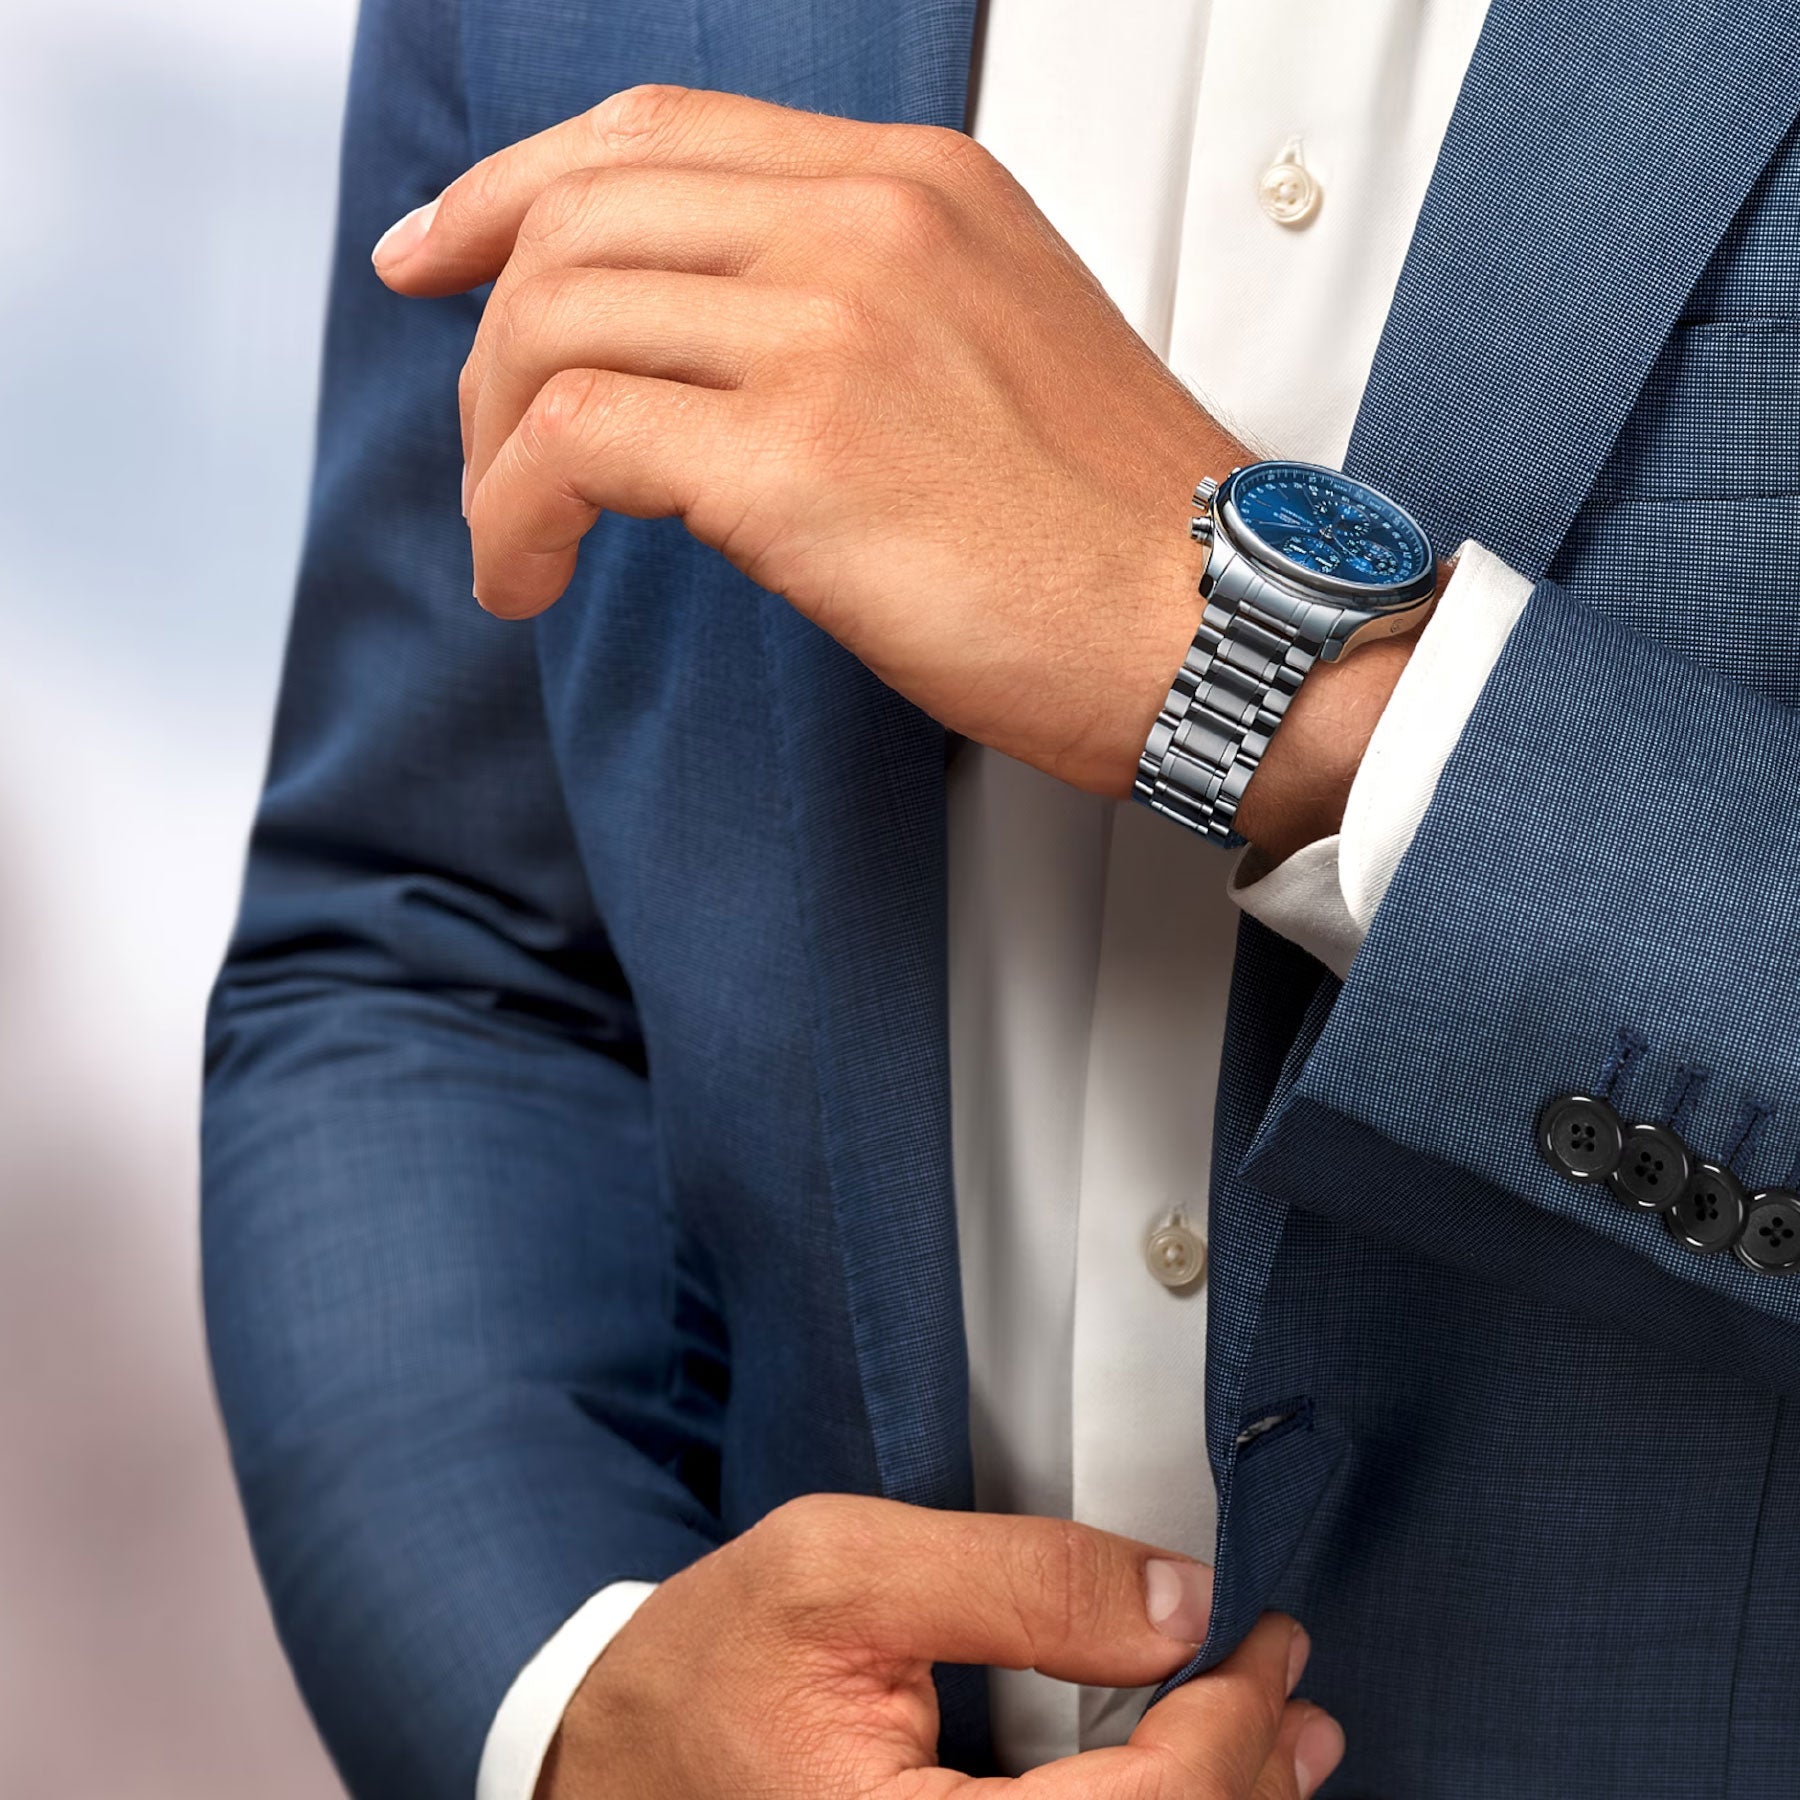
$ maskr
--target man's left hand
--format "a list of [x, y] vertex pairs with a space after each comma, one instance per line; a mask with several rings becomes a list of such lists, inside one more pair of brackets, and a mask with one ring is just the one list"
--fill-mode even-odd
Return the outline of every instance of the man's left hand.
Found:
[[1089, 790], [1120, 796], [1197, 623], [1200, 553], [1185, 534], [1193, 480], [1246, 459], [1130, 326], [1014, 179], [969, 137], [944, 129], [845, 121], [720, 93], [641, 87], [484, 160], [389, 233], [375, 253], [379, 275], [399, 293], [434, 297], [496, 281], [460, 385], [466, 497], [479, 602], [503, 617], [534, 616], [565, 592], [582, 538], [603, 512], [680, 517], [693, 534], [831, 633], [891, 686], [950, 728]]

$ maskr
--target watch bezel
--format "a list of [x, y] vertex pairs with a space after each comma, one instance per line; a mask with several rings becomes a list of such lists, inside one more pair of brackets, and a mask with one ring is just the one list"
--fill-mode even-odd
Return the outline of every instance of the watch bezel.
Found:
[[[1436, 591], [1438, 566], [1436, 554], [1422, 526], [1405, 508], [1368, 484], [1335, 469], [1290, 458], [1268, 459], [1233, 470], [1216, 494], [1213, 505], [1234, 549], [1262, 571], [1306, 593], [1354, 603], [1359, 610], [1381, 616], [1412, 610]], [[1248, 477], [1274, 468], [1302, 470], [1348, 486], [1406, 522], [1417, 533], [1426, 550], [1427, 564], [1422, 573], [1401, 585], [1366, 584], [1324, 574], [1278, 552], [1244, 520], [1236, 504], [1237, 491]]]

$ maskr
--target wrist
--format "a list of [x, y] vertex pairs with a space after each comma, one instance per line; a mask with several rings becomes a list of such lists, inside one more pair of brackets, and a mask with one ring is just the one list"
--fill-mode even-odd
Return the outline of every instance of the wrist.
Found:
[[[1140, 550], [1123, 593], [1110, 596], [1100, 626], [1111, 663], [1095, 685], [1095, 693], [1108, 696], [1108, 705], [1062, 766], [1051, 771], [1071, 784], [1116, 800], [1131, 798], [1142, 752], [1194, 639], [1205, 605], [1198, 589], [1207, 554], [1189, 533], [1193, 504], [1178, 486], [1171, 501], [1136, 527]], [[1197, 469], [1231, 468], [1249, 455], [1235, 440], [1214, 426], [1194, 448], [1187, 461]]]
[[1245, 792], [1236, 818], [1236, 830], [1275, 863], [1340, 829], [1350, 789], [1377, 723], [1409, 659], [1416, 639], [1412, 636], [1376, 642], [1335, 663], [1319, 663], [1301, 686]]
[[1318, 663], [1302, 685], [1245, 792], [1237, 817], [1237, 830], [1273, 863], [1341, 829], [1348, 798], [1376, 727], [1418, 643], [1419, 635], [1454, 571], [1455, 561], [1440, 562], [1433, 601], [1406, 636], [1374, 641], [1334, 663]]

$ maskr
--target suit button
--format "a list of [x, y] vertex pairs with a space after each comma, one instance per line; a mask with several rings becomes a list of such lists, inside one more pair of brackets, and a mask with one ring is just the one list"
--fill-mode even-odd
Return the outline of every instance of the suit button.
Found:
[[1729, 1248], [1742, 1232], [1749, 1204], [1743, 1187], [1729, 1171], [1716, 1164], [1702, 1161], [1695, 1165], [1687, 1191], [1664, 1216], [1669, 1232], [1697, 1254], [1711, 1255]]
[[1623, 1129], [1615, 1111], [1606, 1100], [1578, 1094], [1566, 1094], [1550, 1101], [1538, 1117], [1539, 1146], [1552, 1165], [1571, 1179], [1586, 1182], [1606, 1179], [1618, 1165], [1623, 1145]]
[[1682, 1197], [1690, 1177], [1691, 1159], [1686, 1146], [1676, 1134], [1664, 1126], [1648, 1123], [1635, 1123], [1626, 1128], [1619, 1163], [1608, 1179], [1616, 1196], [1629, 1206], [1646, 1211], [1666, 1211]]
[[1749, 1267], [1763, 1274], [1787, 1274], [1800, 1267], [1800, 1195], [1785, 1189], [1770, 1189], [1758, 1194], [1751, 1200], [1744, 1232], [1734, 1246], [1734, 1254]]

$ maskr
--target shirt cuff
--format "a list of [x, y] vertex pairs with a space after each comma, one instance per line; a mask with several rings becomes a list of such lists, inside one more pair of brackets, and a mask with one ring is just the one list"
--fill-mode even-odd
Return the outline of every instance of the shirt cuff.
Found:
[[1455, 570], [1378, 720], [1347, 800], [1341, 831], [1273, 865], [1253, 847], [1242, 854], [1230, 881], [1231, 896], [1245, 912], [1315, 956], [1342, 979], [1364, 938], [1433, 795], [1437, 781], [1533, 589], [1530, 581], [1477, 543], [1468, 542], [1459, 551]]
[[597, 1592], [545, 1643], [515, 1679], [500, 1704], [486, 1738], [477, 1778], [476, 1800], [533, 1800], [543, 1762], [572, 1698], [596, 1660], [654, 1590], [654, 1583], [620, 1580]]

